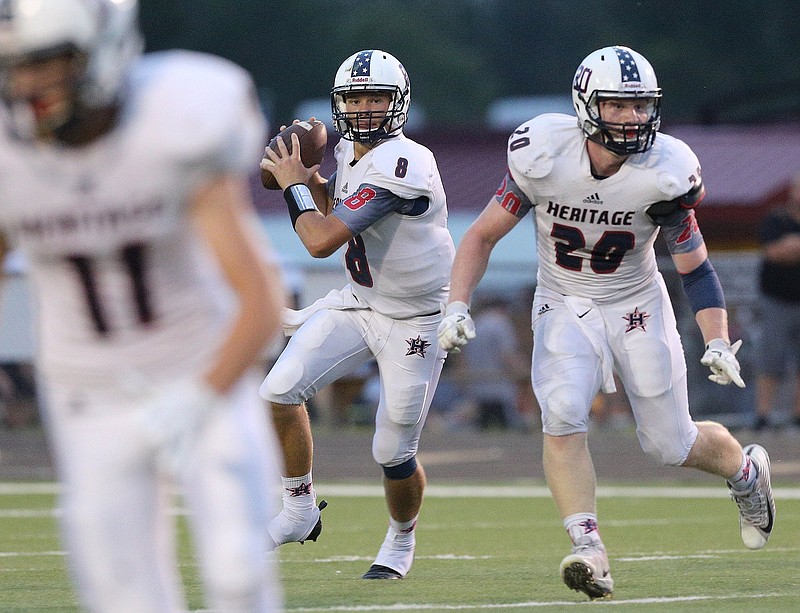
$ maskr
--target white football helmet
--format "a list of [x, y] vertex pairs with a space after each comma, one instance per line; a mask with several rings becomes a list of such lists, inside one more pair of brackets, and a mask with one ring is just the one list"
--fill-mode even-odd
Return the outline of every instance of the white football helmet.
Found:
[[[636, 51], [623, 46], [613, 46], [599, 49], [586, 57], [577, 70], [573, 81], [572, 96], [580, 127], [587, 136], [618, 155], [627, 155], [644, 152], [652, 146], [660, 123], [661, 90], [658, 86], [655, 74], [649, 61]], [[648, 119], [644, 124], [616, 124], [603, 121], [600, 115], [599, 102], [604, 99], [638, 99], [647, 105]]]
[[81, 67], [80, 73], [74, 84], [75, 97], [73, 115], [81, 108], [98, 108], [113, 104], [121, 91], [129, 66], [143, 51], [143, 41], [138, 28], [138, 0], [3, 0], [0, 4], [0, 94], [15, 124], [26, 124], [29, 134], [33, 128], [29, 101], [12, 99], [8, 90], [8, 70], [15, 65], [33, 60], [50, 58], [63, 53], [72, 53]]
[[[410, 103], [410, 84], [408, 76], [402, 64], [389, 53], [378, 50], [365, 50], [352, 55], [343, 62], [337, 71], [331, 93], [332, 118], [335, 131], [345, 139], [365, 143], [373, 143], [382, 139], [391, 138], [400, 134], [407, 120]], [[372, 113], [346, 113], [345, 97], [348, 93], [378, 91], [391, 93], [392, 97], [388, 110], [379, 126], [365, 130], [358, 127], [357, 114], [362, 120], [371, 117]]]

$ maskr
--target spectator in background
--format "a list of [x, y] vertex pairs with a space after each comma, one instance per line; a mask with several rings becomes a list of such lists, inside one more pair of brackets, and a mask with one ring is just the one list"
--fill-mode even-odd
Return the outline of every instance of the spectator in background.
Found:
[[762, 264], [760, 274], [761, 308], [763, 327], [761, 333], [762, 345], [757, 364], [757, 402], [754, 429], [760, 431], [769, 427], [771, 414], [782, 381], [794, 370], [794, 401], [792, 411], [792, 426], [800, 428], [800, 348], [800, 172], [793, 180], [785, 206], [769, 212], [759, 227], [759, 240], [761, 244]]
[[528, 360], [521, 352], [513, 322], [510, 315], [510, 305], [502, 296], [490, 296], [476, 308], [475, 325], [482, 333], [463, 349], [465, 372], [465, 394], [474, 411], [474, 424], [483, 429], [493, 427], [523, 429], [527, 426], [519, 412], [517, 402], [518, 380], [527, 376]]

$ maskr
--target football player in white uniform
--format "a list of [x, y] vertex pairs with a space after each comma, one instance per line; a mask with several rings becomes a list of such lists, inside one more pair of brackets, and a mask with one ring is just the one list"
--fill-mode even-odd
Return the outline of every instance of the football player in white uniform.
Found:
[[659, 133], [661, 92], [649, 61], [631, 49], [615, 46], [594, 51], [580, 64], [573, 81], [573, 99], [578, 118], [552, 113], [529, 120], [514, 131], [508, 142], [508, 172], [499, 189], [459, 245], [453, 271], [450, 302], [438, 333], [441, 347], [453, 351], [477, 334], [467, 308], [472, 294], [484, 272], [493, 246], [531, 210], [535, 222], [539, 268], [532, 313], [534, 336], [532, 383], [541, 408], [544, 437], [543, 460], [547, 482], [572, 542], [572, 551], [560, 565], [565, 584], [594, 598], [607, 596], [614, 590], [607, 557], [599, 532], [595, 503], [595, 475], [586, 440], [591, 401], [598, 390], [614, 391], [614, 371], [623, 383], [635, 416], [639, 441], [649, 455], [664, 465], [693, 467], [725, 478], [739, 507], [741, 535], [746, 546], [757, 550], [767, 542], [775, 516], [768, 454], [758, 444], [743, 448], [720, 423], [693, 421], [689, 413], [685, 361], [672, 307], [656, 262], [653, 244], [660, 230], [676, 266], [707, 347], [700, 363], [711, 368], [711, 381], [745, 387], [735, 355], [741, 342], [730, 343], [723, 291], [707, 253], [693, 210], [705, 195], [698, 160], [684, 142]]
[[135, 0], [12, 0], [3, 3], [0, 18], [0, 232], [2, 249], [17, 248], [26, 256], [39, 314], [39, 372], [45, 384], [45, 420], [62, 489], [63, 533], [81, 606], [93, 612], [162, 613], [186, 610], [174, 548], [171, 483], [181, 486], [208, 607], [217, 611], [262, 612], [282, 610], [282, 594], [267, 546], [267, 519], [276, 511], [272, 498], [279, 483], [271, 426], [264, 416], [255, 369], [263, 347], [278, 330], [285, 293], [276, 263], [257, 231], [246, 177], [264, 142], [265, 130], [248, 73], [223, 59], [181, 51], [142, 55]]
[[327, 257], [346, 244], [341, 257], [350, 283], [299, 312], [289, 312], [283, 323], [289, 328], [299, 327], [263, 383], [262, 396], [271, 402], [275, 425], [285, 454], [284, 509], [269, 526], [275, 544], [316, 538], [322, 526], [311, 477], [312, 437], [304, 402], [324, 386], [349, 373], [374, 357], [380, 373], [381, 391], [372, 446], [373, 459], [383, 467], [385, 492], [390, 516], [387, 535], [365, 579], [392, 579], [405, 577], [414, 562], [415, 527], [423, 496], [426, 475], [416, 457], [419, 438], [447, 354], [437, 346], [436, 333], [446, 296], [455, 249], [447, 227], [446, 199], [433, 153], [402, 134], [410, 103], [410, 84], [401, 62], [382, 50], [365, 50], [348, 57], [337, 71], [331, 96], [334, 127], [342, 137], [334, 152], [338, 170], [327, 180], [301, 163], [297, 135], [292, 135], [292, 156], [281, 139], [278, 153], [268, 149], [261, 167], [271, 171], [282, 185], [294, 229], [312, 256]]

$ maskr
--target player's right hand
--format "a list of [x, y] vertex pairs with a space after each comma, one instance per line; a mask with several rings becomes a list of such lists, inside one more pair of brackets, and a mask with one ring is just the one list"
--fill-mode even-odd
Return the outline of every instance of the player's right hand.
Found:
[[463, 302], [456, 301], [447, 305], [445, 316], [438, 326], [437, 335], [440, 347], [446, 351], [456, 353], [470, 340], [476, 337], [476, 333], [474, 323], [470, 315], [468, 305]]
[[168, 474], [178, 477], [188, 468], [195, 443], [204, 424], [213, 411], [221, 402], [221, 397], [204, 382], [186, 379], [174, 382], [155, 392], [150, 399], [144, 403], [141, 414], [143, 431], [148, 442], [153, 448], [158, 466]]

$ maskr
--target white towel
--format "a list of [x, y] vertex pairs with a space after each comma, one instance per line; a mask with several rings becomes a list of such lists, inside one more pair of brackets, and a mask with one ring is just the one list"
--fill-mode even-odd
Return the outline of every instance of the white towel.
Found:
[[616, 391], [613, 373], [613, 356], [605, 334], [604, 321], [596, 304], [590, 299], [571, 296], [564, 296], [563, 301], [568, 311], [589, 340], [601, 362], [603, 381], [601, 389], [606, 393], [612, 393]]
[[358, 309], [367, 309], [367, 305], [360, 301], [352, 292], [349, 285], [340, 290], [332, 290], [325, 296], [317, 300], [309, 306], [299, 310], [283, 308], [281, 318], [285, 336], [290, 336], [315, 313], [323, 309], [341, 310]]

